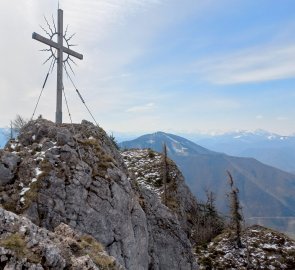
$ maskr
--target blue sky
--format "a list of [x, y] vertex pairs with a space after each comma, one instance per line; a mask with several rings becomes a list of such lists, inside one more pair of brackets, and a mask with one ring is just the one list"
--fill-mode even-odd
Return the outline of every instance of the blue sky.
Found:
[[[295, 2], [290, 0], [279, 1], [217, 0], [213, 1], [185, 0], [89, 0], [85, 1], [71, 0], [61, 0], [60, 5], [64, 10], [64, 24], [69, 24], [71, 33], [76, 32], [73, 42], [79, 45], [74, 49], [84, 54], [84, 61], [77, 60], [78, 66], [74, 68], [76, 74], [74, 80], [100, 125], [108, 131], [137, 132], [151, 132], [159, 130], [171, 132], [220, 132], [241, 129], [254, 130], [260, 128], [286, 135], [295, 133]], [[50, 18], [52, 14], [56, 17], [57, 1], [47, 0], [41, 1], [37, 0], [19, 1], [13, 0], [0, 2], [0, 34], [5, 37], [0, 46], [2, 62], [0, 66], [0, 126], [7, 126], [17, 113], [30, 118], [48, 68], [47, 64], [42, 67], [42, 62], [47, 58], [47, 54], [38, 52], [45, 46], [31, 39], [31, 33], [35, 31], [44, 34], [38, 25], [46, 25], [42, 15]], [[37, 112], [46, 118], [54, 120], [55, 108], [56, 75], [52, 72]], [[73, 90], [65, 76], [64, 82], [73, 118], [75, 122], [90, 118]], [[64, 122], [70, 121], [64, 109]]]

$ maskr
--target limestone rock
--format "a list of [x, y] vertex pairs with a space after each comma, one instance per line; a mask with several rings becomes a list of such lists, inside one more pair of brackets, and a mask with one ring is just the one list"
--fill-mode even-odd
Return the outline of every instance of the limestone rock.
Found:
[[[138, 189], [141, 205], [146, 214], [149, 233], [149, 252], [153, 269], [195, 269], [196, 267], [190, 241], [191, 229], [192, 225], [189, 220], [190, 211], [197, 209], [197, 202], [184, 182], [183, 176], [172, 161], [169, 159], [168, 170], [167, 196], [166, 205], [164, 202], [164, 188], [161, 182], [162, 176], [161, 177], [162, 155], [147, 149], [132, 149], [134, 150], [123, 151], [122, 154], [130, 173], [134, 175], [138, 184]], [[176, 236], [181, 245], [172, 245]]]
[[12, 153], [0, 150], [0, 186], [7, 185], [5, 184], [9, 184], [13, 181], [14, 175], [15, 173], [17, 168], [17, 164], [20, 162], [20, 158], [16, 155]]
[[[14, 182], [0, 189], [1, 203], [5, 208], [27, 217], [38, 226], [61, 235], [74, 254], [79, 243], [75, 236], [63, 237], [68, 231], [61, 228], [61, 224], [66, 224], [75, 230], [93, 237], [85, 242], [98, 248], [94, 243], [93, 239], [101, 243], [108, 254], [113, 257], [114, 265], [123, 269], [134, 270], [160, 269], [162, 270], [197, 269], [190, 241], [190, 231], [186, 216], [186, 207], [195, 203], [193, 199], [182, 199], [189, 190], [185, 189], [182, 180], [176, 180], [172, 183], [181, 187], [175, 189], [173, 197], [178, 205], [176, 210], [166, 206], [155, 192], [144, 186], [138, 186], [138, 179], [127, 169], [123, 158], [105, 132], [100, 128], [86, 121], [78, 125], [61, 124], [57, 125], [44, 119], [39, 119], [31, 122], [23, 128], [17, 142], [12, 142], [6, 146], [5, 151], [12, 152], [21, 158], [14, 177]], [[68, 257], [72, 258], [71, 253], [61, 254], [54, 245], [48, 244], [42, 250], [48, 268], [63, 267], [68, 264]], [[79, 254], [79, 259], [75, 263], [83, 264], [84, 269], [92, 269], [92, 264], [86, 254]], [[90, 249], [88, 255], [96, 265], [93, 253]], [[37, 244], [32, 238], [28, 245], [33, 247]], [[178, 195], [178, 191], [184, 193]]]
[[[107, 269], [118, 270], [123, 269], [116, 261], [113, 257], [108, 256], [101, 246], [92, 238], [91, 246], [86, 240], [91, 236], [86, 236], [74, 231], [65, 224], [61, 224], [55, 233], [49, 231], [43, 228], [38, 227], [25, 217], [20, 217], [13, 213], [4, 210], [0, 207], [0, 269], [28, 269], [33, 270], [54, 269], [58, 270], [65, 269], [79, 270], [86, 269], [84, 270]], [[97, 249], [96, 246], [100, 246], [100, 250]]]
[[10, 183], [12, 180], [14, 176], [14, 175], [5, 165], [0, 163], [0, 186], [2, 186]]

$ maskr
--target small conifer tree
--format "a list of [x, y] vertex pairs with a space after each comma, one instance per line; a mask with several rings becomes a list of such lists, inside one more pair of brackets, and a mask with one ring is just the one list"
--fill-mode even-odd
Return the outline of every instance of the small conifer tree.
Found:
[[112, 132], [109, 136], [110, 139], [113, 144], [117, 150], [120, 150], [120, 148], [114, 135], [113, 134]]
[[198, 203], [197, 213], [194, 209], [192, 212], [192, 223], [194, 224], [192, 228], [192, 234], [191, 236], [194, 242], [198, 245], [202, 245], [207, 243], [211, 241], [215, 237], [222, 232], [224, 226], [224, 222], [222, 218], [218, 213], [215, 203], [216, 198], [213, 192], [207, 189], [205, 190], [207, 199], [205, 203]]

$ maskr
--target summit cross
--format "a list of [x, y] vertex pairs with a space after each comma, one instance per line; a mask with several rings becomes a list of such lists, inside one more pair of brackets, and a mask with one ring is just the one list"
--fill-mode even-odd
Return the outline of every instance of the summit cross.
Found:
[[[57, 50], [57, 56], [52, 56], [56, 57], [57, 63], [57, 86], [56, 109], [56, 123], [61, 124], [62, 122], [62, 101], [63, 81], [63, 67], [64, 63], [63, 58], [63, 53], [65, 53], [81, 60], [83, 59], [83, 55], [76, 52], [70, 49], [68, 43], [67, 46], [69, 47], [64, 47], [63, 43], [64, 43], [65, 34], [63, 32], [63, 9], [58, 9], [57, 32], [52, 34], [49, 39], [38, 34], [34, 32], [32, 35], [32, 38], [49, 46]], [[52, 39], [54, 35], [57, 35], [57, 42], [53, 41]]]

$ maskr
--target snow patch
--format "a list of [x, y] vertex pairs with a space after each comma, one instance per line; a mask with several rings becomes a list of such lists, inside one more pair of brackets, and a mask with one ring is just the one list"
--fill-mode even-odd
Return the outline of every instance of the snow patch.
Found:
[[29, 190], [31, 189], [28, 187], [23, 187], [23, 188], [20, 193], [20, 196], [22, 196]]
[[37, 167], [36, 169], [35, 167], [35, 173], [37, 177], [43, 172]]
[[38, 180], [35, 178], [34, 177], [31, 181], [31, 183], [36, 182]]

